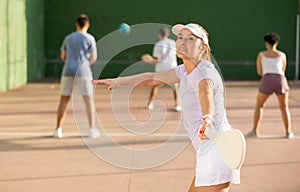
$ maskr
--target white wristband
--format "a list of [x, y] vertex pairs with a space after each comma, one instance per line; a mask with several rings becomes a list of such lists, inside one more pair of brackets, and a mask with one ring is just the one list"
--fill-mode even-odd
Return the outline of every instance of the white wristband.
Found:
[[202, 120], [204, 120], [204, 119], [209, 117], [212, 122], [213, 122], [213, 115], [211, 114], [207, 114], [203, 116]]

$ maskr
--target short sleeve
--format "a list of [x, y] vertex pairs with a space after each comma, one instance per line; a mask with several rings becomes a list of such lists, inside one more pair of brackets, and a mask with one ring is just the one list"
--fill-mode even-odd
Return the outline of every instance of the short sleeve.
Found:
[[93, 53], [97, 52], [97, 48], [95, 38], [93, 37], [89, 38], [91, 39], [91, 44], [88, 51], [89, 53]]
[[214, 71], [209, 68], [200, 68], [199, 71], [200, 74], [201, 72], [201, 76], [200, 81], [204, 79], [209, 80], [210, 80], [214, 81], [215, 71]]
[[182, 63], [181, 65], [178, 65], [178, 66], [174, 68], [176, 74], [179, 79], [181, 79], [184, 74], [186, 70], [185, 71], [185, 67]]
[[67, 45], [66, 47], [67, 42], [66, 44], [67, 40], [67, 38], [65, 38], [61, 46], [61, 49], [59, 50], [63, 51], [67, 51]]
[[162, 48], [162, 46], [157, 44], [156, 43], [153, 49], [153, 56], [159, 58], [161, 58]]
[[213, 64], [207, 62], [207, 63], [202, 64], [201, 66], [197, 67], [197, 72], [199, 75], [198, 84], [201, 80], [205, 79], [206, 80], [210, 80], [214, 83], [212, 84], [220, 84], [216, 81], [222, 81], [222, 79], [220, 77], [219, 73], [215, 68]]

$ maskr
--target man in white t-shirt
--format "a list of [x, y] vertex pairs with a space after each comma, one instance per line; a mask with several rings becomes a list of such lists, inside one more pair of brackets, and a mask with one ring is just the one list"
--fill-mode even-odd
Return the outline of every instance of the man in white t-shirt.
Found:
[[[158, 37], [161, 40], [154, 45], [153, 54], [153, 58], [150, 54], [145, 54], [142, 56], [142, 60], [149, 63], [155, 64], [155, 72], [162, 72], [177, 67], [176, 46], [176, 44], [174, 40], [168, 38], [169, 36], [169, 29], [167, 28], [162, 28], [159, 30]], [[160, 86], [154, 86], [151, 91], [150, 97], [148, 103], [148, 107], [151, 111], [154, 107], [153, 102], [158, 93], [159, 87]], [[182, 110], [177, 96], [178, 86], [177, 84], [173, 84], [175, 85], [171, 85], [174, 93], [175, 107], [174, 109], [179, 112]]]

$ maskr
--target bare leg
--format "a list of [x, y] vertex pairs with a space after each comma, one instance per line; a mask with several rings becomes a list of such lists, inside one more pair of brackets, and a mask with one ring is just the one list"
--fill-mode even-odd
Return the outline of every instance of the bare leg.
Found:
[[90, 128], [94, 128], [95, 126], [95, 106], [94, 102], [93, 95], [83, 95], [83, 99], [86, 107], [88, 119]]
[[282, 117], [284, 124], [286, 132], [287, 133], [291, 133], [291, 120], [290, 113], [288, 105], [288, 93], [284, 94], [277, 94], [277, 98], [278, 98], [279, 105], [281, 112]]
[[230, 187], [230, 182], [225, 183], [217, 185], [207, 186], [197, 187], [193, 186], [195, 185], [195, 176], [192, 181], [191, 185], [188, 192], [228, 192]]
[[157, 95], [158, 94], [159, 86], [153, 86], [152, 91], [151, 89], [150, 97], [148, 103], [148, 104], [152, 103], [155, 98]]
[[61, 127], [66, 116], [67, 111], [67, 107], [69, 103], [71, 96], [61, 96], [60, 99], [60, 101], [57, 112], [57, 123], [56, 128], [57, 128]]
[[265, 105], [265, 103], [267, 99], [269, 96], [270, 95], [259, 92], [257, 97], [257, 101], [254, 114], [253, 125], [253, 131], [257, 132], [256, 131], [258, 130], [262, 116], [263, 116], [263, 109]]

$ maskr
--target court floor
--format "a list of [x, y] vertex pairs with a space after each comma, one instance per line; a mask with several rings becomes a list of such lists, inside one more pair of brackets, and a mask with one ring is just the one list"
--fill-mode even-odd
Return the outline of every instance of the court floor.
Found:
[[[97, 86], [95, 94], [97, 113], [97, 126], [104, 136], [94, 140], [87, 137], [88, 130], [86, 116], [81, 99], [78, 95], [74, 95], [72, 104], [70, 104], [68, 114], [63, 127], [64, 138], [56, 139], [51, 136], [55, 125], [57, 108], [59, 96], [59, 85], [56, 81], [31, 83], [16, 89], [0, 94], [0, 191], [19, 192], [25, 191], [36, 192], [80, 191], [91, 192], [95, 191], [112, 192], [118, 191], [131, 192], [182, 192], [187, 191], [194, 174], [195, 160], [195, 152], [185, 133], [181, 128], [181, 114], [173, 110], [172, 90], [168, 87], [162, 87], [157, 98], [154, 111], [149, 112], [146, 106], [150, 91], [147, 87], [132, 89], [134, 90], [123, 89], [113, 92], [107, 91], [104, 86]], [[273, 94], [269, 99], [265, 109], [260, 131], [260, 138], [247, 139], [247, 152], [244, 164], [241, 170], [241, 185], [232, 185], [231, 191], [248, 192], [279, 192], [283, 191], [296, 192], [300, 190], [300, 86], [300, 82], [289, 82], [291, 88], [289, 101], [292, 118], [292, 129], [296, 136], [293, 140], [284, 139], [284, 129], [276, 98]], [[226, 104], [229, 121], [233, 127], [239, 129], [244, 133], [248, 132], [252, 127], [252, 120], [257, 91], [258, 81], [232, 82], [225, 82], [226, 90]]]

